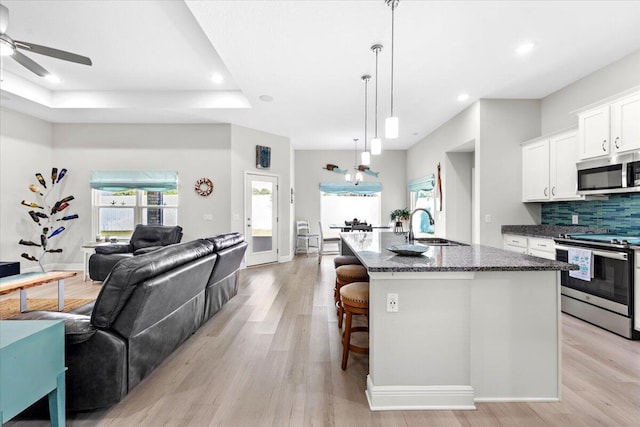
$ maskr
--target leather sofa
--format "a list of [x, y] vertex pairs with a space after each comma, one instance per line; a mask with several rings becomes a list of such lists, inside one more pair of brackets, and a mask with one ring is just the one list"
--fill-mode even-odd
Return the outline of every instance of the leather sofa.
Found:
[[247, 246], [243, 236], [237, 233], [228, 233], [223, 235], [167, 246], [142, 255], [126, 258], [117, 263], [104, 282], [95, 302], [69, 313], [37, 311], [20, 314], [11, 320], [61, 320], [65, 322], [66, 357], [67, 374], [66, 399], [68, 411], [90, 410], [113, 405], [144, 379], [230, 299], [238, 292], [239, 268]]
[[182, 236], [182, 227], [178, 226], [168, 226], [148, 225], [138, 224], [135, 228], [130, 240], [129, 244], [118, 244], [99, 246], [95, 248], [95, 253], [89, 258], [89, 275], [92, 280], [99, 281], [104, 281], [109, 273], [117, 262], [123, 259], [142, 254], [155, 250], [161, 247], [181, 242]]

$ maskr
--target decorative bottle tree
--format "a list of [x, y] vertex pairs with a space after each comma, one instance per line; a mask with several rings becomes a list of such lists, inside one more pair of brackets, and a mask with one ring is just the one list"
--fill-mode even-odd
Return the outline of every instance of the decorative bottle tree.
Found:
[[44, 273], [43, 258], [48, 253], [54, 254], [63, 252], [60, 243], [60, 236], [66, 229], [63, 224], [78, 218], [78, 214], [70, 214], [68, 208], [70, 203], [75, 197], [71, 195], [62, 198], [62, 187], [60, 183], [67, 173], [67, 169], [62, 168], [59, 172], [54, 166], [51, 172], [51, 183], [49, 188], [45, 179], [41, 173], [36, 173], [35, 176], [39, 184], [29, 184], [29, 189], [36, 198], [36, 202], [22, 200], [21, 204], [29, 209], [28, 214], [34, 226], [32, 236], [22, 239], [18, 243], [26, 247], [20, 257], [39, 264], [40, 268]]

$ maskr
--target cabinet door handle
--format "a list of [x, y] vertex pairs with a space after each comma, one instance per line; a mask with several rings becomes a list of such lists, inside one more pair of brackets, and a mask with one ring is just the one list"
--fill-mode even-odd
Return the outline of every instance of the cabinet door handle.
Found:
[[548, 197], [548, 187], [545, 187], [544, 190], [544, 196], [547, 197]]
[[551, 192], [552, 196], [555, 196], [555, 187], [556, 186], [552, 187]]
[[620, 146], [618, 145], [619, 137], [616, 137], [615, 141], [614, 142], [616, 149], [620, 149]]
[[606, 138], [604, 141], [603, 139], [602, 147], [603, 151], [606, 151], [605, 145], [607, 141]]

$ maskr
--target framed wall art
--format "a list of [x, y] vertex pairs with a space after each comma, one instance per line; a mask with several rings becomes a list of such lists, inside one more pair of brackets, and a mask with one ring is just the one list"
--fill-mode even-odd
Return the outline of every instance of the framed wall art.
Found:
[[271, 160], [271, 147], [256, 145], [256, 167], [259, 169], [269, 169]]

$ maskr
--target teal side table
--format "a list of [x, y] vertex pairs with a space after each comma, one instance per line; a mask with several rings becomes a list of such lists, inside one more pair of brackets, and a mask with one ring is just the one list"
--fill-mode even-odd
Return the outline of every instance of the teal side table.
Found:
[[64, 329], [64, 323], [60, 321], [35, 320], [0, 321], [0, 424], [5, 423], [41, 398], [48, 395], [51, 427], [65, 427], [65, 402]]

